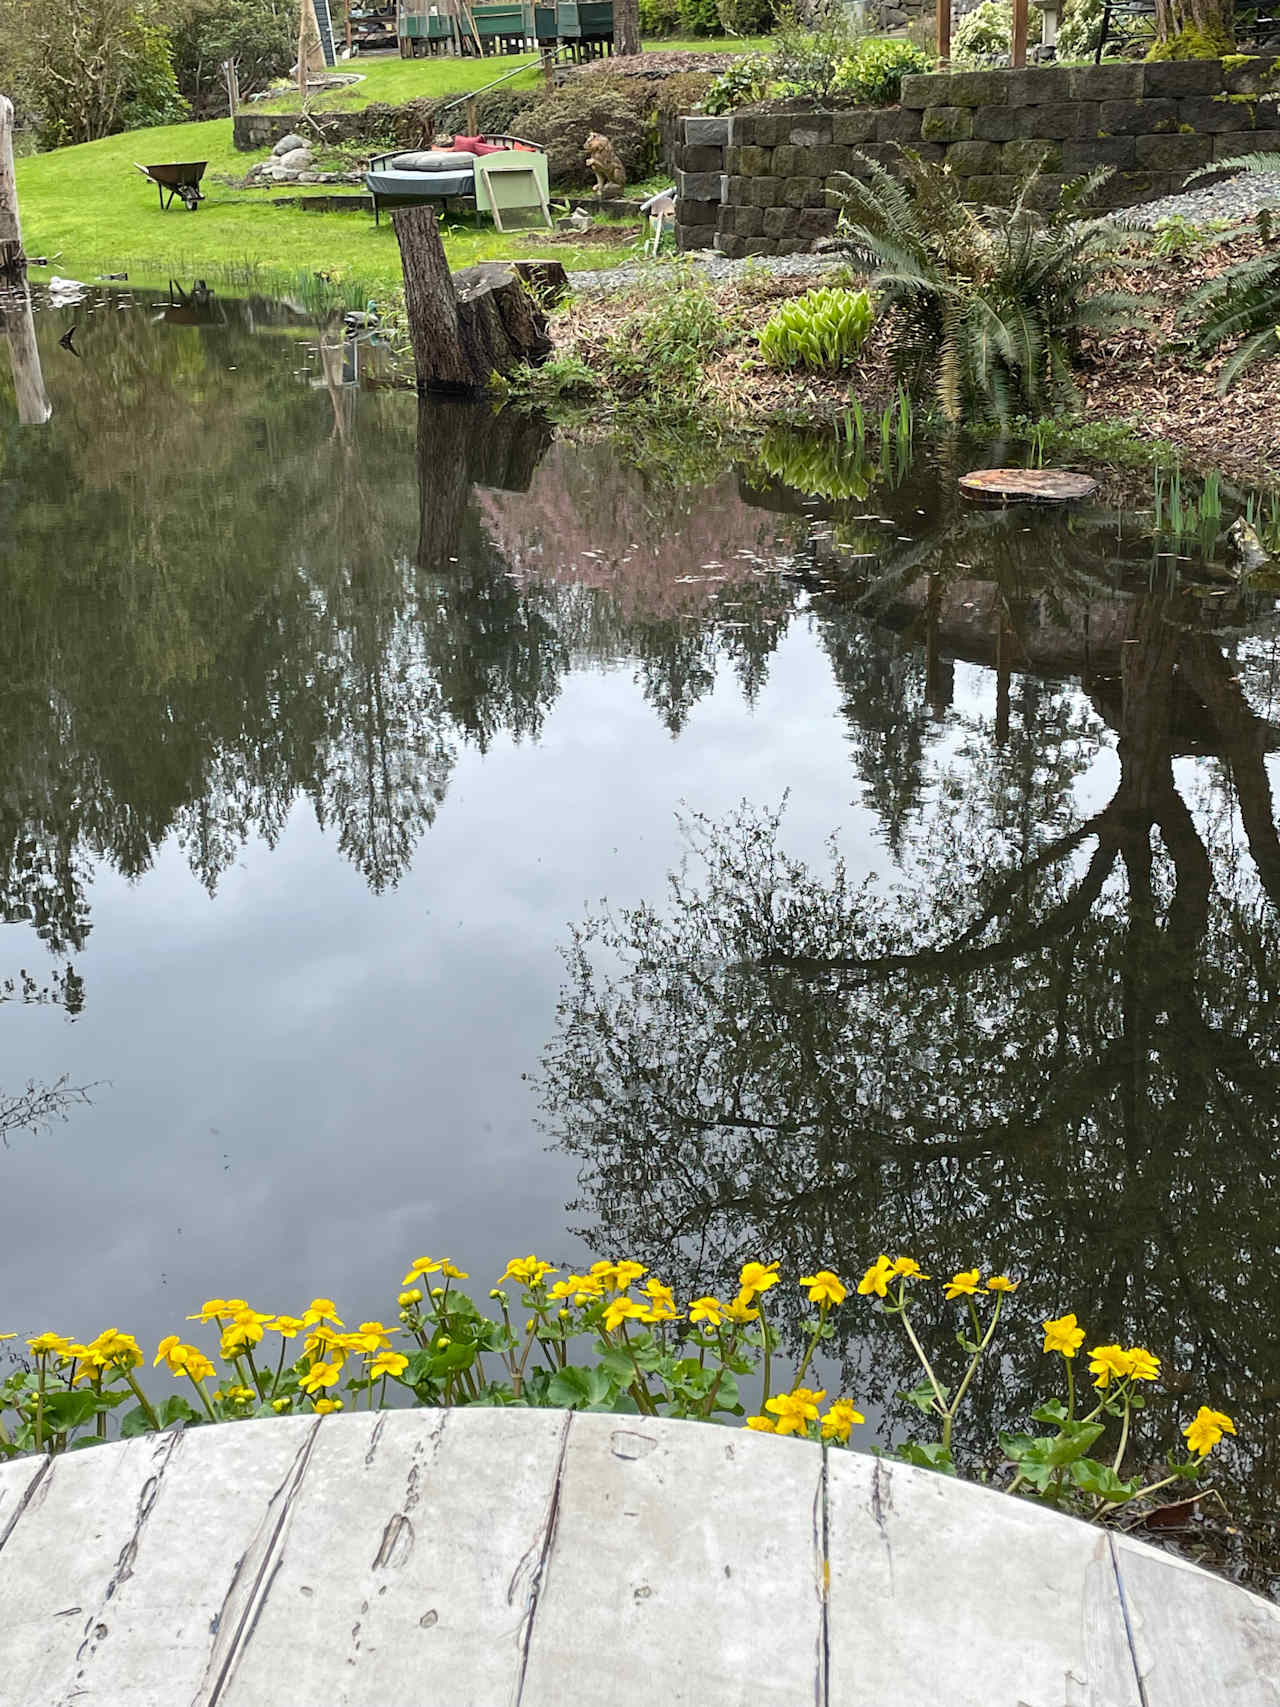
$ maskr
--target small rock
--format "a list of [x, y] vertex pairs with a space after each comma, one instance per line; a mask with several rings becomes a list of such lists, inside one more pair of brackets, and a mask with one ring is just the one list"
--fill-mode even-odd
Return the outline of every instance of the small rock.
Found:
[[281, 166], [286, 169], [295, 172], [310, 170], [313, 164], [313, 156], [310, 150], [304, 146], [290, 151], [278, 157]]
[[273, 150], [274, 156], [281, 157], [296, 150], [302, 149], [307, 146], [305, 139], [294, 133], [289, 133], [276, 144]]
[[315, 172], [303, 171], [298, 173], [297, 178], [298, 182], [304, 184], [314, 184], [321, 181], [321, 176]]

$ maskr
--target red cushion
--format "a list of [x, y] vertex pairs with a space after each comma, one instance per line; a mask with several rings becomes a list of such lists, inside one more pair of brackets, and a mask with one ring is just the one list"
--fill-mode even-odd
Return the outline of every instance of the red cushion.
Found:
[[455, 134], [451, 148], [455, 151], [477, 153], [485, 142], [482, 136], [469, 137]]
[[491, 144], [481, 141], [475, 144], [473, 152], [480, 156], [501, 152], [510, 151], [503, 145]]

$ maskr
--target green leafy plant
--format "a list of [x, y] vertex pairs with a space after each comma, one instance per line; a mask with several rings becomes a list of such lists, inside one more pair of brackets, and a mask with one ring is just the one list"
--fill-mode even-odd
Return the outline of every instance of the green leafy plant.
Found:
[[1056, 43], [1058, 58], [1065, 60], [1079, 59], [1084, 60], [1091, 59], [1097, 51], [1102, 32], [1104, 0], [1067, 0]]
[[777, 368], [823, 370], [841, 367], [862, 349], [876, 319], [873, 301], [866, 291], [820, 288], [785, 302], [771, 317], [759, 333], [760, 348], [767, 362]]
[[[1220, 369], [1219, 390], [1225, 393], [1248, 369], [1280, 357], [1280, 339], [1277, 335], [1277, 323], [1280, 319], [1280, 244], [1272, 237], [1261, 255], [1237, 264], [1204, 285], [1183, 308], [1183, 317], [1198, 321], [1197, 342], [1203, 351], [1215, 351], [1234, 341], [1241, 340]], [[1189, 180], [1224, 171], [1251, 174], [1275, 173], [1277, 157], [1260, 152], [1216, 163], [1191, 175]]]
[[862, 104], [889, 105], [900, 101], [903, 76], [933, 71], [933, 58], [920, 48], [905, 40], [869, 40], [861, 42], [854, 54], [842, 65], [838, 86], [841, 93], [849, 95]]
[[612, 391], [621, 398], [655, 397], [674, 407], [693, 401], [702, 388], [707, 364], [727, 346], [730, 331], [704, 282], [681, 267], [664, 287], [649, 297], [638, 310], [626, 317], [602, 345], [599, 364], [606, 374]]
[[1074, 397], [1072, 366], [1082, 331], [1131, 324], [1137, 313], [1135, 299], [1097, 288], [1114, 246], [1115, 230], [1107, 221], [1078, 217], [1078, 211], [1110, 174], [1104, 169], [1066, 185], [1048, 217], [1033, 209], [1038, 172], [1024, 178], [1012, 208], [975, 210], [960, 199], [961, 181], [909, 150], [901, 150], [901, 180], [878, 161], [860, 155], [864, 177], [842, 176], [842, 218], [837, 242], [870, 274], [879, 314], [895, 316], [894, 366], [913, 388], [931, 384], [948, 421], [984, 416], [1007, 420], [1014, 411], [1036, 414]]
[[1013, 21], [1011, 0], [983, 0], [959, 20], [952, 39], [952, 60], [957, 65], [993, 64], [1007, 59], [1011, 49]]
[[1181, 215], [1175, 214], [1158, 218], [1151, 229], [1150, 252], [1159, 259], [1172, 259], [1193, 254], [1198, 250], [1212, 244], [1221, 233], [1230, 228], [1231, 221], [1220, 219], [1210, 220], [1201, 225]]
[[808, 4], [787, 6], [779, 12], [770, 72], [785, 92], [824, 103], [837, 91], [845, 64], [854, 57], [863, 35], [850, 10], [838, 0], [808, 0]]
[[707, 114], [719, 115], [762, 100], [767, 93], [771, 77], [770, 60], [763, 54], [754, 54], [734, 61], [727, 70], [715, 78], [703, 98], [702, 105]]

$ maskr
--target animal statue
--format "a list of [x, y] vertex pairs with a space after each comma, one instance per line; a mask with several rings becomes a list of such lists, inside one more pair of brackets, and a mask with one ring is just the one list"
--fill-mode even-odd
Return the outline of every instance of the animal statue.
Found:
[[619, 196], [626, 182], [625, 170], [610, 140], [601, 133], [593, 132], [587, 136], [584, 149], [586, 162], [594, 175], [597, 195], [602, 198], [610, 198]]

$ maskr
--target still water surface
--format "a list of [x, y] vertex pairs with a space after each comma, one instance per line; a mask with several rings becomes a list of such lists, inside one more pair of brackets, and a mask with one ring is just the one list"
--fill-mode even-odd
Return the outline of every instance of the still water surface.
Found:
[[[744, 461], [703, 446], [698, 461], [558, 441], [541, 425], [345, 382], [300, 315], [259, 303], [179, 326], [127, 295], [38, 316], [54, 421], [21, 429], [0, 373], [0, 910], [3, 1329], [92, 1333], [110, 1322], [156, 1339], [210, 1293], [286, 1310], [322, 1291], [361, 1316], [384, 1314], [408, 1258], [450, 1253], [486, 1286], [517, 1251], [568, 1261], [626, 1249], [682, 1285], [715, 1286], [748, 1255], [857, 1272], [883, 1247], [949, 1270], [975, 1261], [1024, 1276], [1011, 1357], [975, 1396], [992, 1425], [1014, 1420], [1043, 1381], [1034, 1322], [1072, 1308], [1094, 1335], [1158, 1349], [1183, 1411], [1207, 1399], [1241, 1420], [1246, 1471], [1276, 1509], [1280, 1209], [1276, 1200], [1280, 864], [1274, 799], [1280, 719], [1274, 602], [1202, 577], [1201, 546], [1155, 538], [1141, 514], [976, 512], [957, 502], [950, 465], [863, 462], [812, 439], [776, 434]], [[913, 1384], [876, 1329], [843, 1348], [853, 1391]], [[88, 1092], [32, 1122], [24, 1088]], [[56, 342], [75, 319], [82, 361]]]

